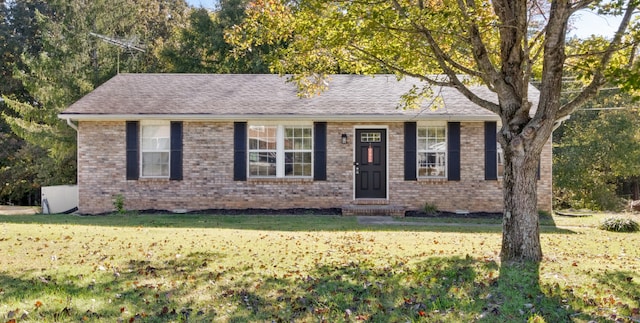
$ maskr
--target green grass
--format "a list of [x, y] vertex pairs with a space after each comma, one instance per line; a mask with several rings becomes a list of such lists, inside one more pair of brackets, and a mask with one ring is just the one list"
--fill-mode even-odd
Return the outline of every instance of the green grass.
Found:
[[640, 317], [640, 233], [615, 233], [598, 230], [595, 219], [552, 217], [541, 235], [545, 256], [542, 264], [500, 264], [498, 255], [501, 240], [499, 223], [462, 219], [442, 219], [437, 223], [424, 219], [399, 219], [395, 221], [421, 221], [420, 225], [361, 225], [352, 217], [320, 216], [260, 216], [148, 215], [118, 215], [82, 217], [71, 215], [0, 216], [0, 321], [34, 322], [77, 321], [142, 322], [197, 321], [244, 322], [251, 321], [274, 322], [352, 322], [477, 321], [481, 322], [543, 320], [548, 322], [637, 321]]

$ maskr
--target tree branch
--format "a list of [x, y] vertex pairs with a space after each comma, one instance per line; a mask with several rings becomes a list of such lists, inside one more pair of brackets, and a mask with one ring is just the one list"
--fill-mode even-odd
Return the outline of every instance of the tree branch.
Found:
[[386, 60], [380, 58], [371, 53], [366, 50], [355, 45], [351, 44], [350, 46], [354, 49], [365, 55], [368, 60], [374, 61], [397, 73], [416, 78], [420, 80], [436, 86], [451, 87], [455, 88], [463, 94], [468, 99], [472, 102], [484, 108], [497, 114], [499, 113], [499, 105], [490, 101], [481, 98], [470, 90], [455, 74], [451, 75], [447, 74], [449, 81], [445, 82], [429, 77], [425, 75], [412, 72], [399, 66], [393, 64]]
[[499, 74], [491, 61], [486, 47], [481, 37], [481, 34], [477, 25], [469, 16], [467, 10], [467, 5], [462, 0], [458, 0], [458, 6], [468, 25], [470, 30], [470, 41], [473, 48], [473, 52], [474, 58], [480, 69], [484, 74], [482, 78], [487, 85], [491, 87], [495, 87], [497, 83], [501, 83]]
[[593, 78], [589, 85], [579, 94], [572, 100], [560, 108], [556, 116], [556, 120], [564, 117], [570, 114], [591, 98], [596, 95], [598, 91], [606, 82], [604, 75], [604, 71], [610, 62], [613, 56], [620, 44], [623, 36], [629, 24], [635, 10], [638, 6], [634, 1], [630, 1], [626, 9], [621, 22], [614, 36], [605, 52], [602, 56], [599, 66], [594, 72]]
[[593, 3], [597, 2], [594, 0], [582, 0], [574, 2], [570, 10], [570, 15], [580, 10], [582, 10], [586, 8]]

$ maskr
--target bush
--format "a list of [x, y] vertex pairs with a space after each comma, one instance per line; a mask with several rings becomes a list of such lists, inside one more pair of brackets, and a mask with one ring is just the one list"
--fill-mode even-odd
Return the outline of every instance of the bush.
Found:
[[426, 214], [429, 215], [434, 215], [438, 213], [438, 209], [436, 205], [428, 202], [427, 201], [424, 205], [423, 209]]
[[124, 214], [126, 211], [124, 207], [125, 200], [123, 195], [122, 194], [118, 194], [113, 197], [113, 205], [115, 209], [118, 214]]
[[617, 232], [633, 232], [640, 231], [640, 225], [632, 219], [626, 218], [617, 218], [614, 217], [605, 219], [599, 227], [602, 230]]

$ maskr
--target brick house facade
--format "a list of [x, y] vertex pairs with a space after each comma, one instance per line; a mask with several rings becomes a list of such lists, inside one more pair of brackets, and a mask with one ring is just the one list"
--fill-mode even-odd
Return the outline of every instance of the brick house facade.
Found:
[[[114, 196], [123, 195], [126, 209], [184, 211], [259, 208], [279, 209], [298, 208], [340, 208], [346, 210], [355, 205], [388, 205], [394, 214], [420, 209], [428, 202], [445, 211], [502, 212], [502, 188], [499, 147], [495, 141], [499, 118], [472, 104], [454, 91], [440, 92], [445, 106], [438, 109], [402, 110], [396, 108], [400, 96], [411, 87], [407, 80], [399, 82], [392, 76], [332, 76], [328, 89], [317, 97], [306, 99], [298, 98], [295, 86], [274, 75], [220, 75], [120, 74], [64, 111], [59, 117], [78, 123], [78, 166], [79, 212], [86, 214], [112, 212]], [[540, 210], [551, 211], [551, 145], [550, 141], [542, 152], [538, 184], [538, 202]]]

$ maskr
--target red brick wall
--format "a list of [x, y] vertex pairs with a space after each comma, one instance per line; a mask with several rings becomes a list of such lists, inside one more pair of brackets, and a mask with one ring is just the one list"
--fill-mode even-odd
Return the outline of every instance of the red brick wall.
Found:
[[[183, 135], [183, 180], [153, 179], [126, 180], [125, 122], [94, 122], [84, 121], [79, 123], [78, 158], [79, 212], [88, 214], [114, 211], [113, 200], [115, 195], [122, 194], [125, 200], [125, 208], [131, 210], [157, 209], [162, 210], [238, 209], [247, 208], [336, 208], [353, 203], [353, 139], [354, 127], [363, 125], [356, 123], [327, 123], [327, 181], [315, 181], [308, 179], [250, 179], [246, 181], [233, 181], [233, 122], [184, 122]], [[386, 127], [388, 131], [388, 183], [390, 204], [405, 206], [409, 209], [421, 209], [425, 202], [435, 204], [439, 210], [453, 211], [457, 210], [497, 212], [502, 210], [501, 181], [484, 181], [484, 127], [482, 122], [462, 122], [461, 127], [461, 181], [432, 180], [405, 181], [403, 165], [404, 152], [403, 123], [365, 123], [366, 126]], [[538, 183], [539, 209], [551, 211], [551, 145], [549, 141], [542, 155], [541, 179]], [[349, 144], [341, 144], [341, 133], [349, 134]]]

